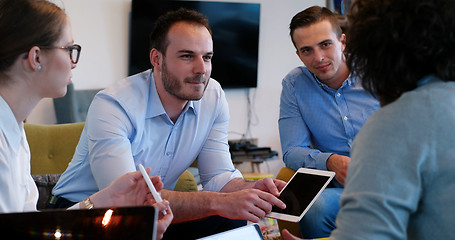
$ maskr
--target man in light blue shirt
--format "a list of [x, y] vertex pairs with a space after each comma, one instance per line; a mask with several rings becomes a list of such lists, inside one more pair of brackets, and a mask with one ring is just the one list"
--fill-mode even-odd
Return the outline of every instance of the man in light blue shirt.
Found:
[[354, 138], [366, 120], [379, 106], [378, 101], [369, 93], [364, 90], [360, 80], [349, 72], [344, 54], [346, 36], [342, 32], [335, 15], [328, 9], [316, 6], [307, 9], [294, 16], [290, 24], [290, 35], [297, 54], [305, 66], [298, 67], [293, 70], [283, 79], [280, 109], [279, 128], [284, 161], [286, 166], [295, 170], [302, 167], [334, 171], [336, 175], [333, 184], [336, 188], [329, 188], [324, 191], [299, 224], [303, 238], [312, 238], [327, 237], [335, 227], [335, 220], [339, 207], [339, 201], [342, 191], [349, 161], [350, 148]]
[[[59, 200], [72, 202], [77, 201], [106, 186], [120, 175], [137, 169], [138, 163], [151, 168], [151, 175], [161, 176], [165, 189], [161, 190], [164, 198], [168, 200], [175, 215], [173, 223], [165, 234], [163, 239], [195, 239], [244, 224], [230, 219], [238, 219], [256, 222], [271, 210], [272, 205], [286, 207], [277, 197], [286, 183], [278, 180], [264, 179], [254, 182], [243, 181], [241, 173], [234, 168], [227, 143], [227, 136], [229, 115], [227, 102], [219, 83], [210, 78], [213, 49], [211, 34], [206, 18], [194, 11], [183, 9], [167, 13], [157, 20], [151, 36], [151, 45], [150, 60], [154, 71], [146, 71], [120, 81], [102, 91], [96, 95], [90, 107], [84, 129], [72, 160], [52, 192]], [[172, 191], [180, 175], [196, 158], [204, 191], [194, 192], [180, 192]], [[191, 220], [199, 221], [186, 224], [181, 223]]]

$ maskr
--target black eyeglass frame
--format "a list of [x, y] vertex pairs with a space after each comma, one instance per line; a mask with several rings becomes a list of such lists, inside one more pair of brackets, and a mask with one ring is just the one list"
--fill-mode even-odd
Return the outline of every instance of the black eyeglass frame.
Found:
[[[72, 44], [74, 45], [66, 46], [56, 46], [58, 47], [52, 46], [39, 46], [40, 48], [45, 49], [60, 49], [67, 50], [70, 56], [70, 58], [73, 64], [77, 64], [79, 60], [81, 49], [82, 48], [81, 46], [77, 44]], [[74, 60], [73, 55], [74, 50], [76, 50], [76, 55]]]

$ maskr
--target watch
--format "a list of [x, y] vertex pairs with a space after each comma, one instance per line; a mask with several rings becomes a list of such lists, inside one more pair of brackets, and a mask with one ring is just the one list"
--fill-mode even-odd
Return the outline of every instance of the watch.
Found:
[[94, 208], [92, 201], [91, 203], [90, 197], [87, 197], [86, 199], [81, 202], [83, 203], [85, 208], [88, 209], [93, 209], [93, 206]]

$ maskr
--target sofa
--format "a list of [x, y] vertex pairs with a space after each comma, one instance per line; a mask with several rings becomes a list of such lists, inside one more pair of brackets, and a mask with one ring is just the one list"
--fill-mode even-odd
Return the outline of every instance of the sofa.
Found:
[[[72, 158], [84, 126], [84, 121], [77, 123], [72, 123], [48, 125], [44, 125], [25, 123], [24, 126], [31, 153], [31, 173], [39, 191], [39, 197], [37, 209], [43, 209], [46, 205], [51, 193], [52, 188], [54, 187], [60, 176], [66, 169]], [[197, 183], [192, 173], [186, 170], [180, 177], [174, 189], [177, 191], [197, 191]]]

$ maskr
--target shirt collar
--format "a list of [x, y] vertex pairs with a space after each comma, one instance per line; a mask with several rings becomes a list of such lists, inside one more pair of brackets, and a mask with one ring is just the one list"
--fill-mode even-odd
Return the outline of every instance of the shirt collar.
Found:
[[419, 87], [432, 82], [441, 81], [440, 79], [433, 74], [430, 74], [426, 76], [421, 79], [417, 82], [417, 86]]
[[358, 79], [355, 75], [355, 73], [350, 73], [349, 77], [348, 78], [350, 82], [351, 85], [356, 85], [358, 81], [357, 79]]
[[[354, 76], [354, 74], [350, 73], [347, 79], [344, 81], [343, 82], [340, 88], [341, 90], [341, 88], [354, 86], [357, 82], [357, 80]], [[315, 80], [322, 89], [327, 90], [333, 90], [338, 91], [329, 87], [325, 84], [320, 81], [315, 74], [311, 73], [313, 76]]]
[[[3, 132], [5, 136], [5, 137], [10, 144], [15, 147], [19, 146], [22, 136], [19, 126], [17, 123], [16, 119], [11, 109], [4, 99], [0, 96], [0, 111], [2, 116], [0, 122], [0, 128]], [[24, 125], [22, 124], [21, 128]]]

